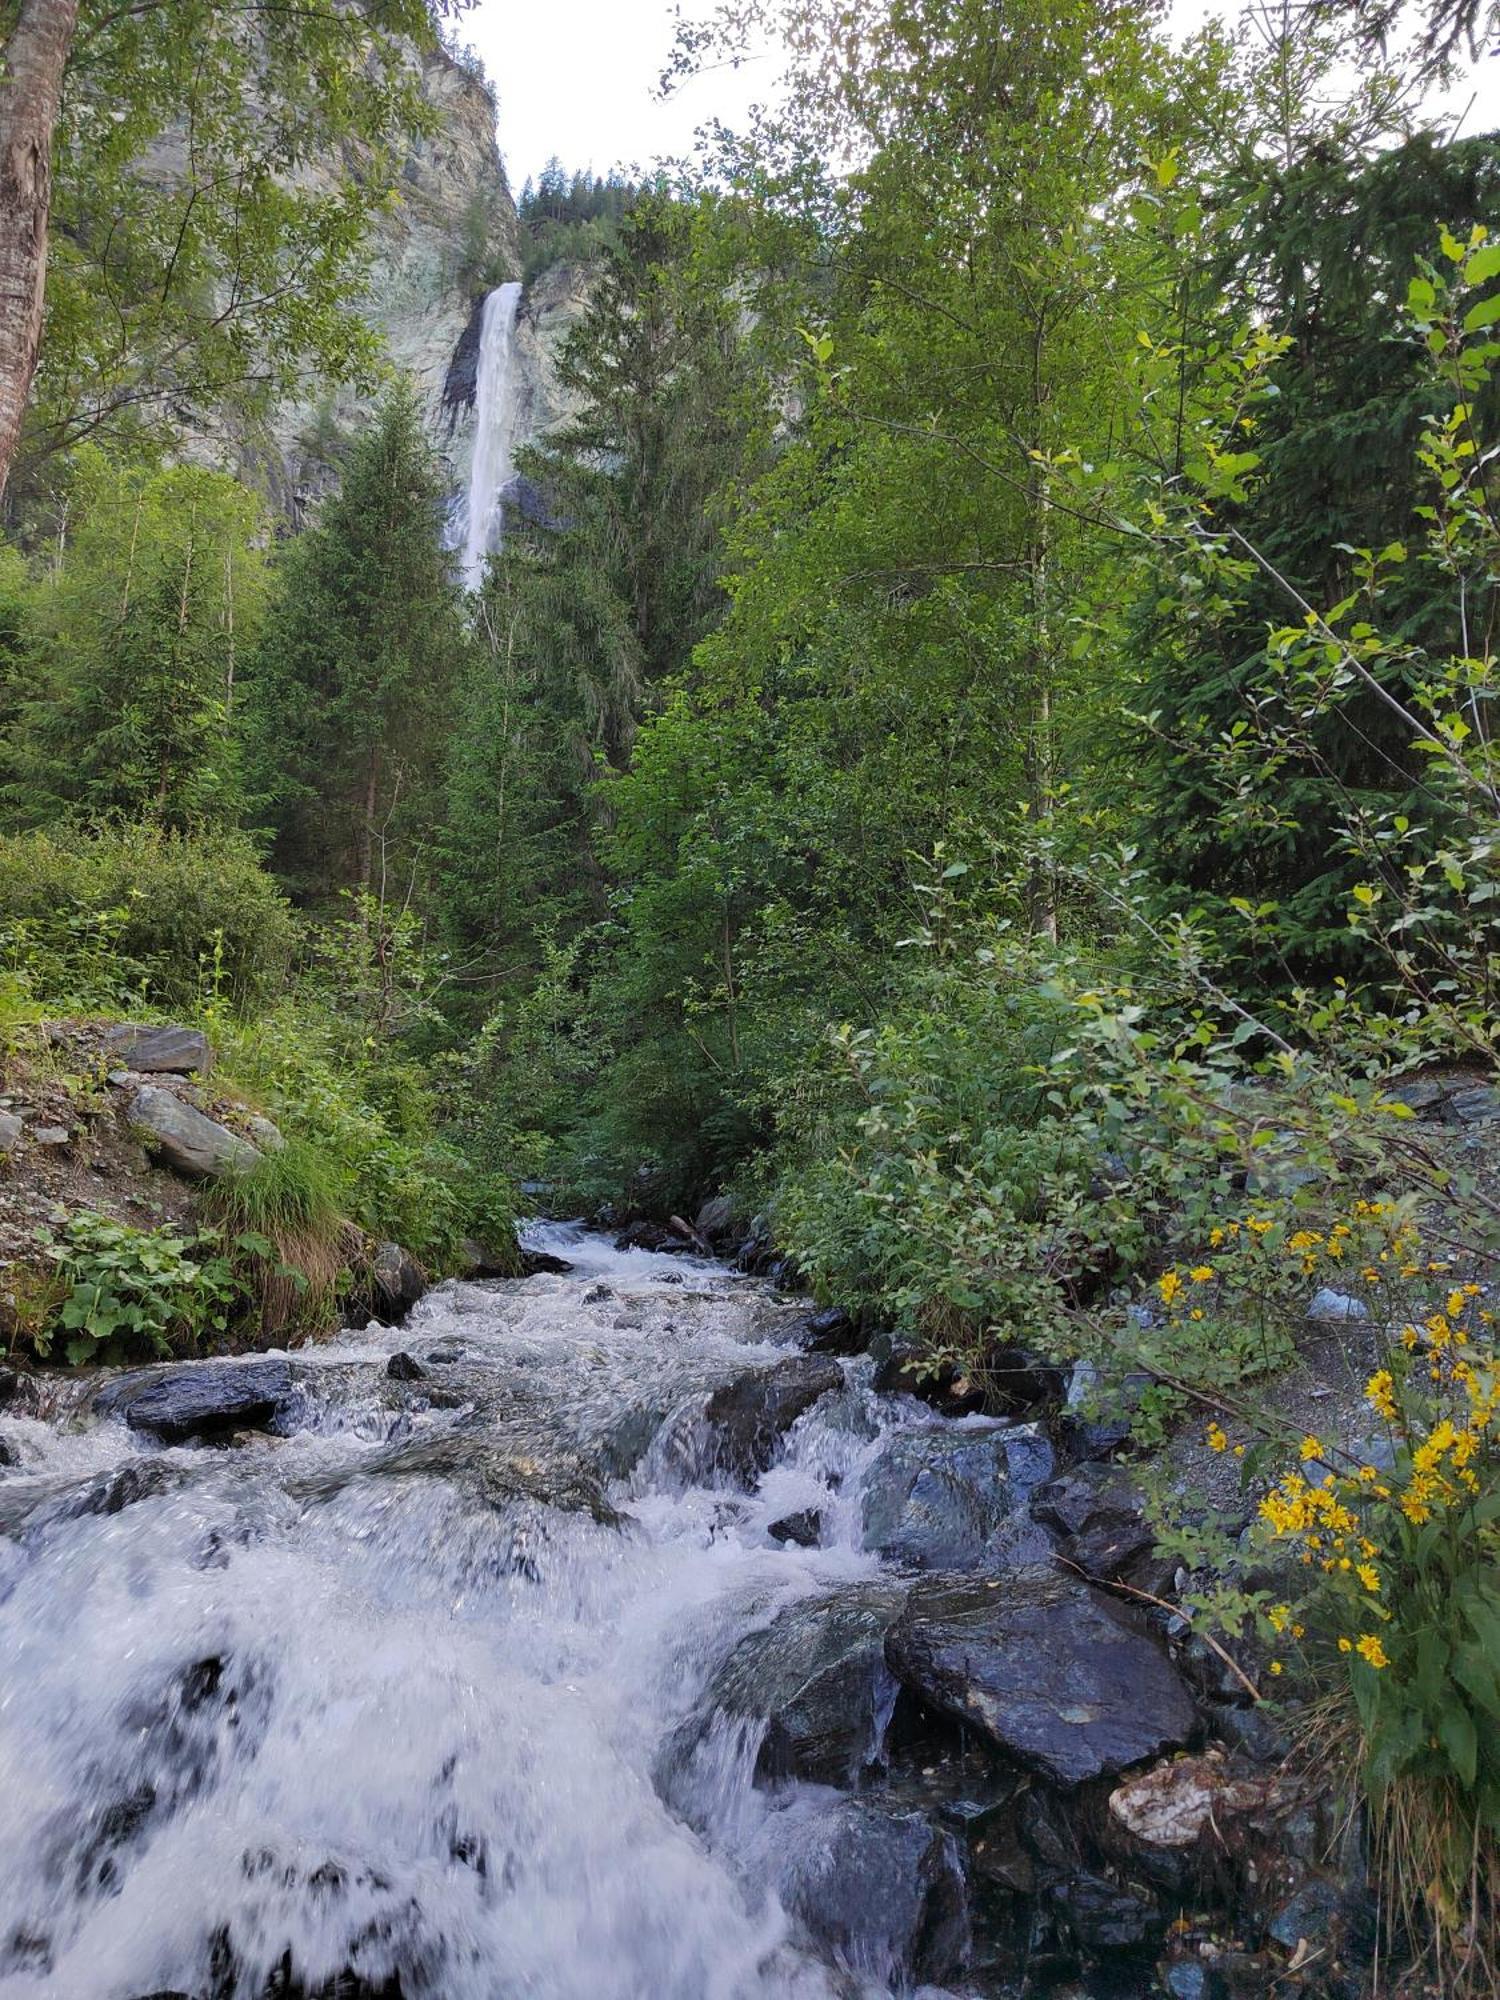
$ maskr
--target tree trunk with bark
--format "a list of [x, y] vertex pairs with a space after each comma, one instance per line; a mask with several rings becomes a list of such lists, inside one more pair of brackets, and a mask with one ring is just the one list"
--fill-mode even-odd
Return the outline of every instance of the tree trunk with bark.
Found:
[[4, 488], [16, 449], [37, 360], [42, 327], [51, 189], [51, 148], [60, 105], [64, 72], [76, 28], [78, 0], [22, 0], [16, 24], [4, 47], [0, 86], [0, 493]]

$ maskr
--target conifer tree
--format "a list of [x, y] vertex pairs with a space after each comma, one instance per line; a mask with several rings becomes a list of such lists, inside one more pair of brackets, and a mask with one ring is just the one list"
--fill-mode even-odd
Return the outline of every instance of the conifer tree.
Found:
[[236, 680], [239, 662], [255, 639], [264, 599], [263, 514], [254, 494], [226, 475], [191, 466], [156, 472], [114, 469], [96, 449], [83, 452], [71, 492], [66, 547], [29, 595], [30, 690], [18, 700], [5, 758], [5, 802], [12, 822], [39, 823], [69, 812], [93, 818], [117, 812], [173, 828], [234, 821], [240, 805], [236, 745]]
[[315, 898], [345, 888], [378, 890], [393, 874], [408, 882], [431, 833], [451, 697], [467, 642], [452, 562], [443, 544], [440, 486], [411, 393], [392, 393], [354, 447], [340, 493], [329, 501], [317, 525], [286, 549], [279, 591], [253, 665], [249, 764], [257, 815], [273, 832], [273, 865], [297, 891]]

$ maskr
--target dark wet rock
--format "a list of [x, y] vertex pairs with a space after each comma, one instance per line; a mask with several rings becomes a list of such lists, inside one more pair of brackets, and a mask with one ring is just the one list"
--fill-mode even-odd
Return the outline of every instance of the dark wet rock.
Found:
[[721, 1195], [707, 1201], [700, 1207], [693, 1224], [696, 1234], [713, 1249], [718, 1250], [729, 1247], [736, 1237], [736, 1212], [733, 1197]]
[[568, 1275], [576, 1268], [571, 1262], [555, 1254], [537, 1250], [523, 1249], [520, 1254], [520, 1269], [523, 1276], [529, 1277], [539, 1275]]
[[878, 1361], [872, 1383], [878, 1394], [907, 1394], [926, 1402], [945, 1416], [960, 1416], [981, 1411], [985, 1401], [983, 1386], [949, 1364], [930, 1365], [911, 1348], [892, 1346]]
[[568, 1513], [585, 1513], [602, 1525], [616, 1527], [625, 1519], [609, 1502], [593, 1466], [563, 1443], [533, 1435], [515, 1436], [465, 1425], [442, 1435], [399, 1443], [374, 1457], [289, 1486], [298, 1497], [327, 1500], [361, 1480], [444, 1479], [473, 1490], [487, 1505], [506, 1511], [519, 1500]]
[[891, 1433], [866, 1475], [863, 1503], [863, 1546], [917, 1568], [960, 1571], [983, 1566], [1039, 1563], [1051, 1556], [1051, 1540], [1030, 1516], [1025, 1505], [1033, 1489], [1051, 1476], [1055, 1466], [1050, 1445], [1034, 1428], [995, 1423], [935, 1425]]
[[852, 1356], [863, 1351], [864, 1340], [858, 1321], [844, 1309], [837, 1306], [828, 1306], [810, 1315], [806, 1322], [804, 1351], [839, 1356]]
[[906, 1990], [912, 1983], [944, 1982], [963, 1970], [969, 1955], [970, 1936], [964, 1878], [954, 1836], [920, 1813], [893, 1811], [875, 1798], [845, 1799], [795, 1826], [780, 1846], [778, 1887], [784, 1906], [819, 1951], [855, 1977]]
[[614, 1295], [610, 1286], [602, 1282], [589, 1286], [582, 1295], [582, 1304], [589, 1305], [604, 1303], [612, 1299]]
[[19, 1462], [15, 1450], [4, 1439], [0, 1439], [0, 1468], [9, 1468], [14, 1466]]
[[821, 1541], [822, 1527], [822, 1513], [815, 1509], [808, 1509], [785, 1517], [769, 1525], [767, 1532], [771, 1539], [780, 1543], [806, 1547], [817, 1547]]
[[386, 1369], [387, 1376], [391, 1379], [399, 1381], [411, 1381], [425, 1379], [426, 1372], [411, 1354], [404, 1351], [397, 1351], [390, 1356]]
[[1344, 1915], [1345, 1895], [1339, 1883], [1328, 1876], [1311, 1875], [1278, 1906], [1267, 1925], [1267, 1933], [1275, 1942], [1292, 1952], [1304, 1938], [1310, 1943], [1323, 1943]]
[[266, 1359], [236, 1363], [199, 1362], [164, 1374], [153, 1372], [128, 1375], [109, 1384], [94, 1401], [99, 1415], [123, 1417], [130, 1428], [172, 1444], [241, 1429], [267, 1429], [288, 1411], [294, 1396], [294, 1380], [288, 1363], [278, 1360]]
[[18, 1398], [21, 1381], [20, 1373], [10, 1366], [0, 1364], [0, 1408], [6, 1407]]
[[1083, 1582], [1037, 1567], [990, 1582], [935, 1583], [917, 1588], [886, 1640], [886, 1661], [899, 1680], [927, 1704], [974, 1727], [1002, 1753], [1060, 1785], [1071, 1786], [1116, 1773], [1194, 1738], [1198, 1716], [1185, 1685], [1154, 1640], [1141, 1631], [1115, 1602]]
[[180, 1026], [152, 1026], [123, 1023], [106, 1029], [103, 1039], [106, 1052], [128, 1070], [141, 1074], [207, 1074], [213, 1064], [213, 1053], [206, 1036], [196, 1030]]
[[[757, 1777], [773, 1784], [790, 1778], [846, 1785], [881, 1759], [883, 1735], [896, 1688], [884, 1661], [884, 1639], [906, 1600], [902, 1587], [881, 1583], [853, 1586], [791, 1606], [765, 1628], [743, 1639], [712, 1678], [694, 1715], [677, 1735], [667, 1758], [674, 1773], [686, 1769], [722, 1719], [764, 1728], [756, 1763]], [[669, 1778], [674, 1795], [681, 1789]]]
[[398, 1243], [387, 1241], [379, 1244], [370, 1262], [369, 1275], [372, 1301], [378, 1315], [389, 1323], [399, 1323], [424, 1294], [427, 1288], [425, 1275], [413, 1257]]
[[475, 1237], [465, 1237], [460, 1244], [460, 1253], [463, 1263], [463, 1276], [477, 1280], [513, 1277], [527, 1272], [526, 1252], [518, 1252], [514, 1244], [500, 1245], [485, 1242]]
[[1035, 1518], [1064, 1537], [1058, 1555], [1068, 1564], [1097, 1581], [1114, 1582], [1134, 1572], [1134, 1566], [1154, 1548], [1154, 1534], [1144, 1515], [1142, 1495], [1126, 1473], [1108, 1464], [1087, 1463], [1072, 1468], [1040, 1488], [1032, 1496], [1031, 1507]]
[[1053, 1887], [1050, 1895], [1060, 1926], [1086, 1960], [1107, 1959], [1116, 1954], [1154, 1950], [1166, 1927], [1166, 1919], [1154, 1898], [1091, 1873], [1083, 1873]]
[[752, 1371], [712, 1392], [703, 1411], [713, 1437], [714, 1464], [746, 1482], [768, 1469], [780, 1440], [798, 1418], [823, 1396], [843, 1386], [843, 1374], [833, 1359], [796, 1353], [765, 1369]]
[[253, 1168], [263, 1156], [258, 1149], [244, 1138], [222, 1126], [160, 1086], [144, 1085], [131, 1098], [128, 1118], [149, 1149], [177, 1171], [194, 1178], [216, 1178]]
[[630, 1223], [615, 1237], [614, 1246], [617, 1251], [639, 1250], [655, 1253], [686, 1253], [693, 1247], [686, 1235], [668, 1225], [643, 1220]]
[[469, 1351], [464, 1345], [456, 1342], [435, 1347], [429, 1350], [424, 1358], [428, 1366], [446, 1367], [457, 1365], [469, 1358]]

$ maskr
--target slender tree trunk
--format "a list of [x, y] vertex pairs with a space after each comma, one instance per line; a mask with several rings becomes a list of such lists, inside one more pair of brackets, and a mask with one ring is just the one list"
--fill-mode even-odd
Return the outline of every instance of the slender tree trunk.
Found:
[[37, 360], [42, 326], [51, 186], [51, 146], [60, 105], [64, 70], [75, 32], [79, 0], [22, 0], [16, 24], [3, 51], [3, 70], [0, 74], [0, 493], [4, 489], [19, 438]]
[[362, 818], [359, 825], [357, 855], [357, 880], [359, 888], [367, 894], [371, 891], [373, 876], [373, 853], [378, 796], [380, 757], [378, 745], [370, 749], [366, 770]]

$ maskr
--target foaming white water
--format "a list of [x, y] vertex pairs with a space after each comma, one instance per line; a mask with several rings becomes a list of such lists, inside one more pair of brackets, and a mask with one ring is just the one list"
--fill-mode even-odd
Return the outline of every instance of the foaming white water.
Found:
[[486, 297], [482, 313], [476, 384], [476, 430], [464, 521], [462, 573], [466, 589], [478, 589], [489, 554], [500, 546], [503, 521], [503, 490], [512, 473], [514, 399], [511, 372], [515, 327], [522, 291], [520, 282], [509, 282], [492, 290]]
[[[300, 1399], [292, 1433], [223, 1449], [155, 1449], [116, 1422], [0, 1423], [22, 1459], [0, 1482], [0, 1994], [7, 2000], [254, 2000], [335, 1990], [407, 2000], [825, 2000], [852, 1990], [794, 1948], [764, 1870], [776, 1812], [801, 1808], [753, 1789], [753, 1744], [725, 1763], [722, 1810], [705, 1836], [681, 1824], [652, 1784], [658, 1751], [732, 1644], [794, 1600], [873, 1573], [848, 1500], [882, 1417], [857, 1385], [808, 1413], [755, 1493], [664, 1467], [651, 1448], [716, 1386], [758, 1365], [794, 1315], [715, 1265], [614, 1250], [571, 1229], [546, 1240], [576, 1273], [504, 1285], [443, 1286], [400, 1331], [373, 1328], [297, 1358]], [[822, 1549], [779, 1548], [765, 1532], [778, 1513], [817, 1502], [828, 1524]], [[399, 1348], [417, 1357], [421, 1378], [393, 1382], [385, 1364]]]

